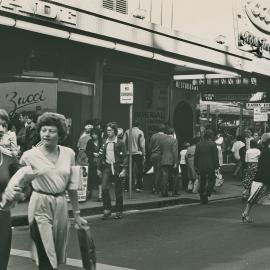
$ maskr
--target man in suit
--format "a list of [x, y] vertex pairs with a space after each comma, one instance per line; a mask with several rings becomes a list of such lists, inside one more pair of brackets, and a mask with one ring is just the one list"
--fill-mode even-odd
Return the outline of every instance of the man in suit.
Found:
[[200, 176], [200, 189], [199, 191], [201, 204], [208, 204], [208, 197], [211, 196], [215, 183], [215, 170], [219, 168], [218, 150], [216, 144], [212, 141], [213, 137], [213, 132], [210, 130], [206, 130], [203, 140], [197, 144], [195, 152], [194, 163], [195, 167], [198, 172]]
[[[161, 190], [161, 194], [164, 198], [168, 196], [168, 181], [170, 177], [176, 181], [175, 173], [174, 173], [178, 166], [178, 143], [176, 138], [174, 138], [174, 129], [170, 127], [167, 131], [167, 133], [161, 142], [160, 146], [161, 156], [161, 167], [162, 177]], [[175, 185], [175, 183], [173, 183], [173, 188]]]
[[166, 136], [165, 131], [165, 125], [163, 124], [159, 124], [157, 133], [153, 134], [150, 140], [149, 145], [150, 159], [153, 165], [154, 173], [153, 185], [152, 189], [153, 193], [157, 193], [159, 192], [159, 188], [161, 172], [161, 165], [160, 160], [161, 158], [160, 145], [162, 141]]

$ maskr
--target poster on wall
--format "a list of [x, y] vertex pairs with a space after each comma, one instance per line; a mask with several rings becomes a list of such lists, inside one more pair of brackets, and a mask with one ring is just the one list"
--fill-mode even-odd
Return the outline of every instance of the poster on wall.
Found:
[[22, 81], [24, 82], [16, 82], [0, 83], [0, 108], [5, 108], [11, 117], [23, 111], [33, 111], [39, 113], [47, 111], [51, 111], [56, 112], [57, 108], [57, 82], [44, 82], [34, 81], [28, 82]]

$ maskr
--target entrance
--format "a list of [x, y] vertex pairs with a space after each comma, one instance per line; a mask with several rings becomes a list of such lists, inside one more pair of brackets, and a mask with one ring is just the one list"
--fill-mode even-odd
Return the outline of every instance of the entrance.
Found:
[[185, 141], [190, 141], [193, 137], [193, 112], [191, 107], [187, 102], [181, 101], [176, 107], [173, 116], [173, 125], [175, 130], [179, 145], [180, 149]]

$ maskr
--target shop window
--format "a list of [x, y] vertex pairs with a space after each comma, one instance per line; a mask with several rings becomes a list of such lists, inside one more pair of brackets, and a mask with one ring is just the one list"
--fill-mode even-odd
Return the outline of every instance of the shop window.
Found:
[[103, 0], [103, 8], [115, 11], [123, 14], [127, 14], [128, 8], [127, 0]]

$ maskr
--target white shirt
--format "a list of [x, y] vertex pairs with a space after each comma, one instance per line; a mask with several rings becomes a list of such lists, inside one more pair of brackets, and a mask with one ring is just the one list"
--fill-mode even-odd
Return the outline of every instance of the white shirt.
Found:
[[248, 162], [258, 162], [259, 157], [261, 152], [259, 149], [255, 148], [251, 148], [246, 151], [245, 161]]
[[180, 164], [186, 164], [186, 157], [187, 149], [184, 149], [180, 151]]
[[246, 145], [241, 141], [237, 141], [233, 144], [231, 152], [232, 151], [234, 154], [235, 159], [238, 160], [240, 159], [239, 150], [244, 146]]

